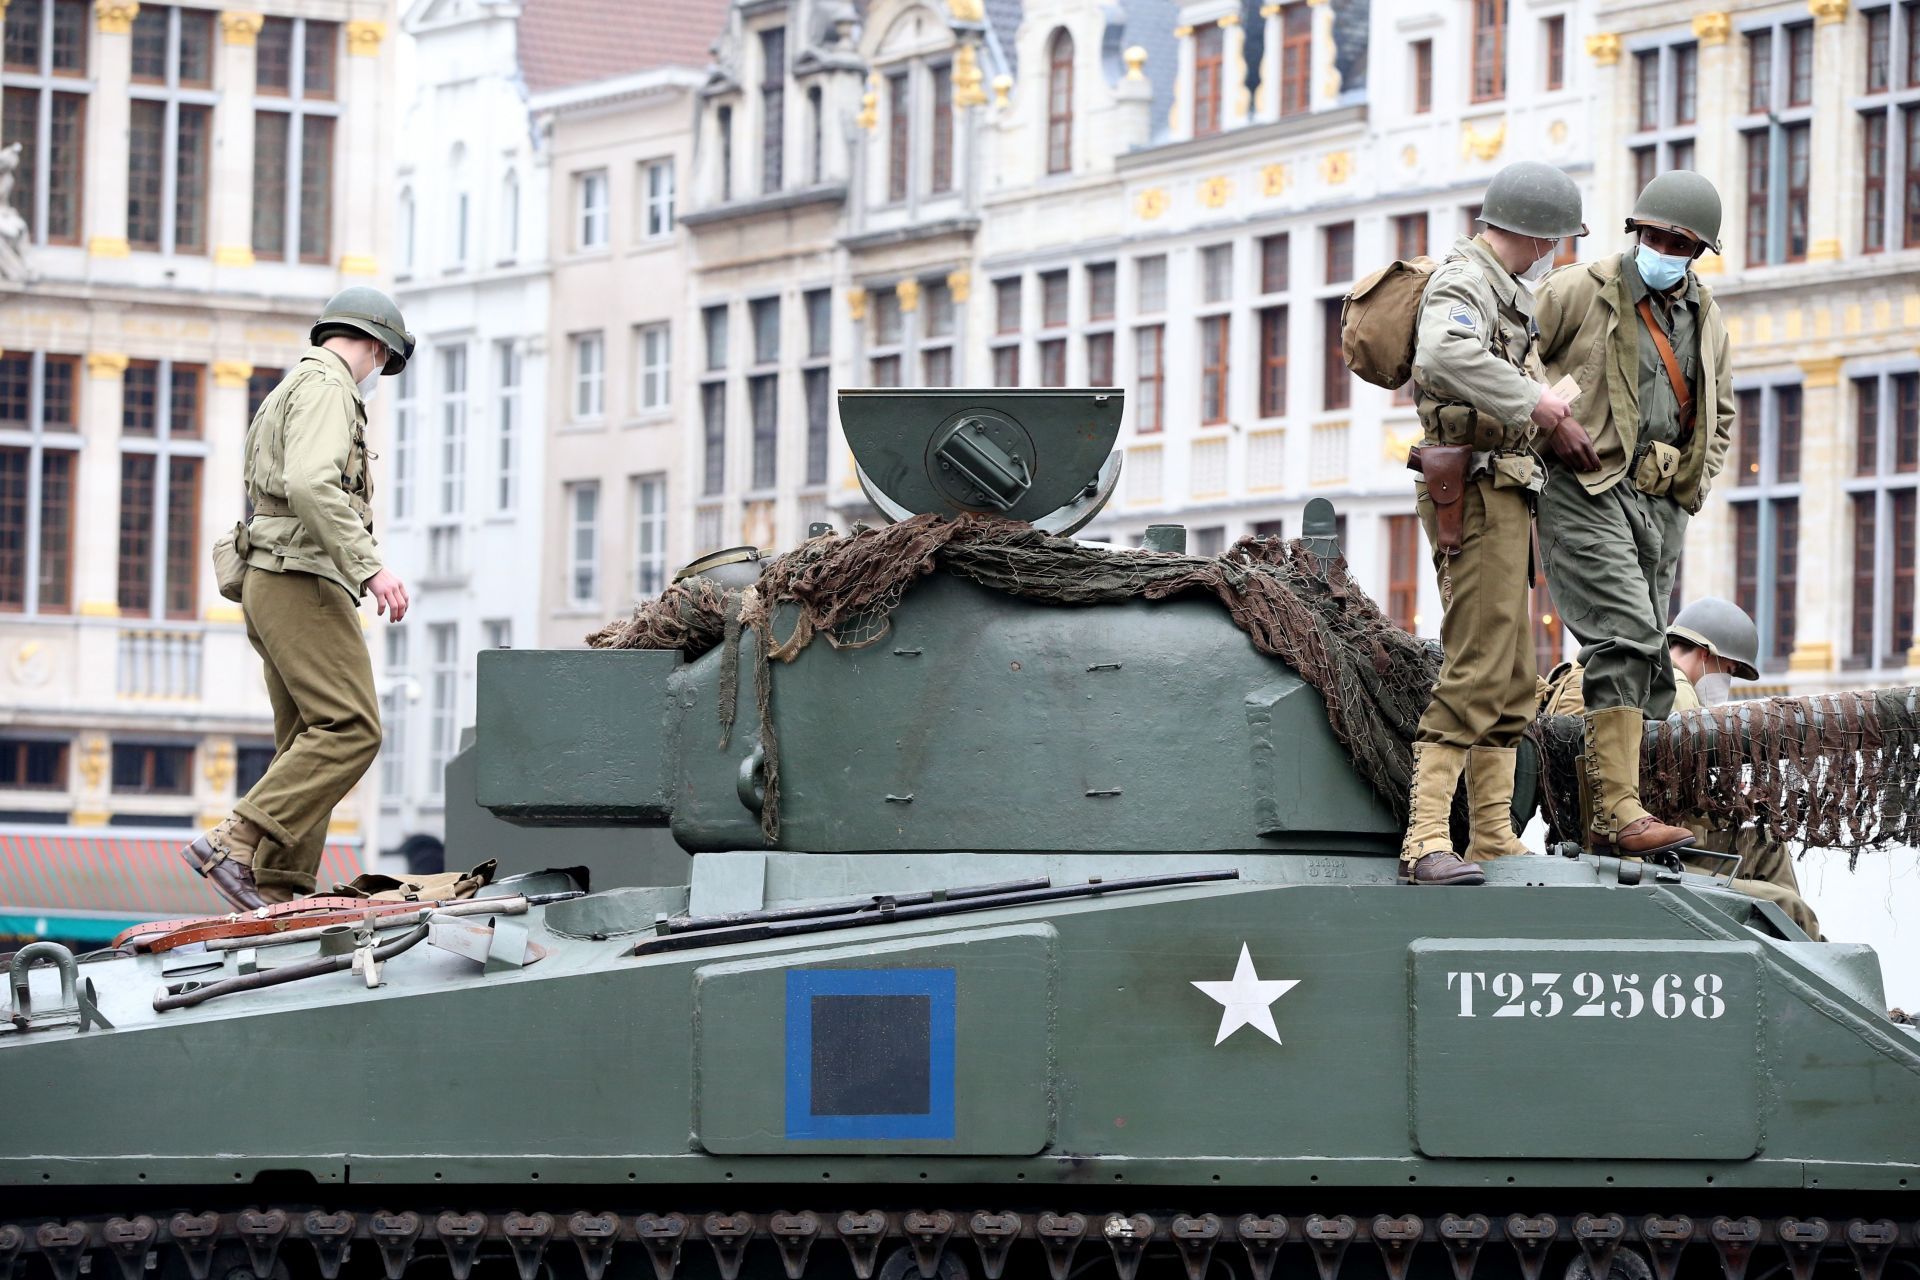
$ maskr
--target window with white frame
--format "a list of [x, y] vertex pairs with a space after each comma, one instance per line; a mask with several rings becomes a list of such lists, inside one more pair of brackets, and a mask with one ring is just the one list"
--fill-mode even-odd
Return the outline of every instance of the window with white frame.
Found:
[[92, 6], [83, 0], [13, 0], [4, 23], [4, 56], [0, 58], [0, 146], [21, 146], [11, 205], [26, 221], [33, 244], [78, 244], [82, 238], [86, 110], [92, 85], [88, 75]]
[[752, 437], [752, 487], [756, 490], [771, 490], [777, 482], [779, 436], [778, 423], [779, 417], [780, 299], [775, 297], [751, 300], [748, 307], [753, 347], [753, 371], [747, 380]]
[[511, 512], [516, 504], [522, 410], [522, 356], [514, 339], [496, 341], [495, 347], [497, 432], [495, 462], [494, 506], [497, 512]]
[[406, 800], [408, 733], [411, 708], [408, 641], [410, 633], [404, 622], [384, 627], [384, 687], [381, 693], [381, 788], [385, 802], [396, 803]]
[[575, 247], [580, 251], [605, 248], [608, 243], [609, 209], [609, 188], [606, 170], [592, 170], [575, 175]]
[[469, 264], [470, 250], [469, 240], [471, 207], [470, 194], [466, 186], [466, 146], [462, 143], [455, 143], [448, 169], [451, 187], [446, 214], [448, 219], [447, 236], [448, 259], [445, 269], [449, 272], [464, 271]]
[[605, 364], [605, 343], [603, 334], [597, 331], [574, 335], [571, 341], [572, 349], [573, 390], [572, 404], [574, 420], [591, 422], [604, 416]]
[[1810, 20], [1742, 28], [1748, 63], [1745, 118], [1737, 122], [1742, 135], [1746, 226], [1746, 264], [1752, 266], [1805, 261], [1808, 247], [1814, 35]]
[[761, 189], [763, 194], [777, 193], [784, 184], [784, 154], [786, 59], [786, 34], [784, 26], [759, 31], [761, 58], [761, 77], [760, 88], [762, 139], [761, 156]]
[[807, 332], [806, 356], [802, 374], [807, 417], [806, 458], [806, 484], [824, 485], [827, 479], [830, 396], [831, 319], [830, 289], [816, 289], [804, 294]]
[[214, 19], [213, 11], [147, 4], [140, 7], [132, 28], [131, 101], [127, 140], [127, 241], [134, 249], [165, 253], [205, 254], [208, 240], [208, 201], [213, 107]]
[[1692, 39], [1654, 45], [1634, 51], [1634, 82], [1633, 131], [1628, 140], [1634, 174], [1632, 190], [1635, 195], [1660, 172], [1694, 168], [1695, 138], [1698, 114], [1699, 45]]
[[441, 376], [440, 516], [462, 515], [465, 510], [465, 487], [468, 409], [468, 352], [464, 342], [442, 348], [438, 354]]
[[427, 768], [427, 795], [437, 798], [444, 793], [444, 770], [454, 754], [458, 720], [459, 668], [458, 623], [429, 624], [431, 721]]
[[500, 204], [499, 260], [503, 265], [512, 263], [517, 257], [520, 231], [520, 192], [517, 171], [510, 168], [503, 180]]
[[168, 361], [135, 360], [123, 372], [117, 603], [123, 616], [192, 620], [199, 612], [201, 482], [208, 452], [203, 426], [205, 367]]
[[1796, 637], [1800, 517], [1803, 390], [1797, 381], [1748, 385], [1737, 388], [1732, 486], [1727, 498], [1733, 518], [1734, 601], [1753, 618], [1760, 632], [1760, 665], [1765, 669], [1784, 669]]
[[1901, 668], [1909, 665], [1916, 642], [1915, 560], [1920, 559], [1920, 513], [1915, 509], [1920, 496], [1920, 368], [1905, 366], [1851, 379], [1855, 424], [1852, 477], [1845, 483], [1850, 505], [1851, 585], [1848, 666]]
[[634, 477], [632, 482], [635, 541], [634, 589], [637, 598], [645, 600], [658, 596], [665, 588], [668, 578], [667, 537], [667, 477], [663, 472]]
[[668, 321], [637, 326], [635, 333], [635, 366], [637, 374], [635, 410], [644, 413], [667, 408], [671, 401], [671, 329]]
[[416, 460], [415, 456], [418, 427], [414, 370], [424, 353], [416, 353], [416, 357], [396, 378], [394, 422], [390, 477], [392, 518], [396, 523], [408, 520], [413, 515]]
[[598, 602], [598, 579], [599, 485], [597, 481], [585, 481], [566, 485], [567, 551], [567, 598], [572, 608], [590, 608]]
[[331, 256], [336, 134], [339, 113], [337, 69], [341, 29], [337, 22], [269, 16], [256, 37], [254, 119], [252, 249], [259, 259], [326, 264]]
[[643, 193], [644, 238], [657, 239], [671, 235], [675, 224], [675, 173], [673, 160], [669, 158], [641, 163], [640, 167]]
[[1864, 94], [1855, 100], [1862, 120], [1862, 253], [1875, 253], [1897, 248], [1920, 248], [1920, 0], [1901, 0], [1896, 4], [1861, 9], [1868, 30]]

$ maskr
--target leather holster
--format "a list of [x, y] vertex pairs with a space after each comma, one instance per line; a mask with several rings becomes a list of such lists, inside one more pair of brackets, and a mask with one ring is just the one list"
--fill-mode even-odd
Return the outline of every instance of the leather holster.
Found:
[[1457, 446], [1426, 444], [1410, 448], [1407, 466], [1422, 475], [1435, 508], [1436, 522], [1436, 545], [1441, 552], [1450, 557], [1459, 554], [1462, 548], [1464, 516], [1463, 497], [1470, 470], [1473, 451], [1470, 445]]

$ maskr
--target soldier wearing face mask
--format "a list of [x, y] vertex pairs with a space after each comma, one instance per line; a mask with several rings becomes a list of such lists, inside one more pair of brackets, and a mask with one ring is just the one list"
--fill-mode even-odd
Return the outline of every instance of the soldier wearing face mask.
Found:
[[275, 723], [275, 755], [264, 775], [224, 821], [182, 849], [188, 863], [234, 906], [249, 910], [313, 891], [332, 809], [356, 785], [378, 753], [381, 731], [368, 649], [360, 627], [359, 602], [368, 594], [395, 624], [407, 613], [408, 597], [400, 579], [380, 562], [372, 532], [372, 484], [365, 403], [380, 377], [399, 374], [415, 346], [395, 302], [376, 289], [355, 286], [332, 298], [310, 331], [312, 345], [257, 410], [245, 440], [244, 477], [252, 512], [236, 549], [247, 565], [239, 591], [249, 639], [262, 660]]
[[1595, 463], [1553, 466], [1540, 500], [1538, 518], [1548, 579], [1560, 616], [1582, 644], [1587, 769], [1594, 805], [1587, 843], [1596, 851], [1639, 855], [1683, 847], [1693, 833], [1647, 813], [1638, 794], [1640, 748], [1645, 718], [1663, 719], [1674, 707], [1675, 685], [1664, 622], [1688, 519], [1700, 508], [1728, 453], [1734, 402], [1726, 328], [1716, 302], [1689, 265], [1710, 248], [1717, 253], [1722, 201], [1710, 181], [1692, 171], [1669, 171], [1647, 184], [1625, 225], [1635, 243], [1617, 255], [1557, 270], [1540, 285], [1534, 302], [1549, 379], [1572, 376], [1580, 390], [1573, 406], [1592, 430]]
[[[1521, 281], [1549, 264], [1562, 238], [1585, 234], [1580, 192], [1563, 172], [1538, 162], [1518, 162], [1500, 170], [1489, 185], [1480, 217], [1486, 229], [1456, 242], [1449, 257], [1435, 268], [1420, 298], [1412, 374], [1423, 434], [1413, 462], [1424, 478], [1416, 487], [1416, 508], [1428, 536], [1441, 589], [1443, 667], [1416, 734], [1408, 832], [1403, 845], [1401, 879], [1410, 884], [1479, 885], [1486, 879], [1477, 862], [1526, 851], [1510, 825], [1516, 746], [1533, 715], [1534, 666], [1528, 600], [1533, 499], [1543, 480], [1537, 451], [1548, 450], [1574, 467], [1596, 465], [1587, 436], [1564, 401], [1546, 386], [1535, 336], [1532, 295]], [[1470, 842], [1464, 851], [1454, 849], [1448, 815], [1463, 772], [1470, 799]]]

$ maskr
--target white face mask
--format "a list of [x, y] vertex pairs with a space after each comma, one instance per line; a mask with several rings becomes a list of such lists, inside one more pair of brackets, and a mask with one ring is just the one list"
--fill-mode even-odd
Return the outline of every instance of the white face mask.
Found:
[[1518, 275], [1520, 279], [1531, 284], [1541, 281], [1551, 268], [1553, 259], [1558, 249], [1558, 240], [1549, 242], [1548, 248], [1527, 268]]
[[357, 385], [363, 403], [370, 402], [377, 390], [381, 379], [381, 367], [376, 367], [364, 378], [359, 381]]
[[1729, 701], [1732, 674], [1724, 672], [1716, 672], [1703, 675], [1695, 684], [1695, 690], [1704, 706], [1719, 706]]

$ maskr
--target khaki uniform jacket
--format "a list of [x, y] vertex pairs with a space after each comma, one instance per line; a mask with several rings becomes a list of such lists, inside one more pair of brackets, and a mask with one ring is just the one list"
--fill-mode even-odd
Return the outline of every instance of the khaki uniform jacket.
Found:
[[[1456, 239], [1450, 256], [1432, 273], [1421, 300], [1412, 377], [1423, 400], [1467, 404], [1499, 422], [1510, 448], [1522, 442], [1531, 430], [1531, 415], [1543, 388], [1536, 379], [1542, 371], [1533, 334], [1533, 298], [1516, 277], [1500, 262], [1482, 237]], [[1429, 417], [1423, 402], [1423, 423]]]
[[[1570, 374], [1581, 388], [1572, 410], [1594, 441], [1601, 468], [1578, 477], [1589, 494], [1604, 493], [1624, 478], [1638, 443], [1639, 352], [1642, 323], [1631, 301], [1620, 254], [1588, 263], [1577, 263], [1552, 272], [1535, 292], [1535, 310], [1549, 385]], [[1728, 454], [1734, 410], [1728, 336], [1720, 310], [1706, 286], [1699, 285], [1700, 367], [1695, 430], [1684, 450], [1670, 496], [1690, 513], [1698, 513]]]
[[358, 601], [366, 581], [381, 569], [372, 532], [372, 482], [368, 461], [365, 404], [343, 358], [323, 348], [312, 346], [257, 410], [246, 435], [244, 473], [247, 492], [257, 509], [248, 527], [251, 544], [247, 565], [273, 572], [304, 571], [338, 582]]

